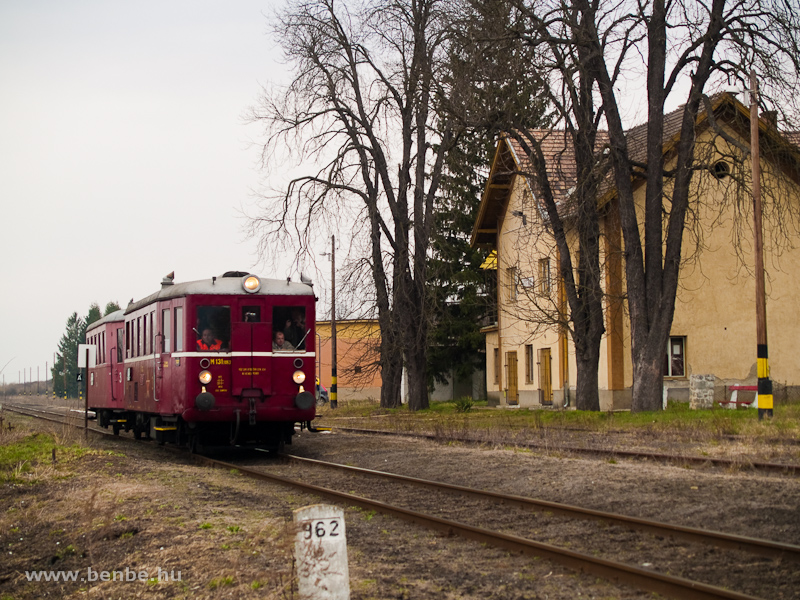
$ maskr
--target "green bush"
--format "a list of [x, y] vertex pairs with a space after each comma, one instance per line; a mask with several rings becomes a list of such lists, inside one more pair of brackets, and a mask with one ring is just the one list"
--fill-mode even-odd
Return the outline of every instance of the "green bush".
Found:
[[457, 412], [462, 413], [470, 412], [474, 405], [474, 401], [473, 398], [464, 396], [455, 401], [455, 407]]

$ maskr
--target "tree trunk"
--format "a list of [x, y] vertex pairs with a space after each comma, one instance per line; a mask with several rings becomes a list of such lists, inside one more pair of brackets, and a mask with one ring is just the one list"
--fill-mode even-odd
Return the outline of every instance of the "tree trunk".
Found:
[[669, 333], [669, 326], [672, 320], [672, 310], [663, 315], [645, 331], [640, 328], [637, 330], [636, 324], [632, 321], [631, 341], [632, 349], [633, 377], [631, 410], [635, 412], [642, 411], [656, 411], [662, 409], [663, 395], [663, 377], [664, 361]]
[[429, 404], [427, 380], [426, 357], [425, 349], [420, 347], [416, 343], [414, 348], [408, 347], [409, 355], [406, 362], [408, 375], [409, 409], [413, 411], [428, 408]]
[[412, 302], [407, 306], [406, 315], [409, 320], [403, 332], [405, 339], [405, 361], [408, 377], [408, 399], [409, 409], [413, 411], [429, 408], [427, 377], [427, 339], [428, 325], [422, 302]]
[[651, 411], [657, 411], [662, 409], [663, 395], [663, 379], [660, 366], [661, 361], [658, 360], [659, 365], [647, 364], [640, 364], [639, 368], [635, 370], [633, 382], [633, 395], [631, 408], [632, 412]]
[[599, 394], [599, 380], [598, 376], [599, 352], [589, 351], [587, 352], [576, 353], [576, 366], [577, 370], [576, 393], [575, 405], [577, 410], [596, 411], [600, 411]]
[[401, 406], [402, 402], [401, 394], [402, 372], [403, 363], [402, 358], [402, 352], [389, 340], [382, 338], [381, 347], [381, 374], [382, 380], [381, 389], [380, 406], [383, 408], [397, 408]]

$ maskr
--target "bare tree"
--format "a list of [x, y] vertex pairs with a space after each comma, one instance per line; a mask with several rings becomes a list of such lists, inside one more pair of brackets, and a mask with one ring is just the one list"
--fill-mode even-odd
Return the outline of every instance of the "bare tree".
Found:
[[[600, 225], [601, 211], [596, 202], [606, 163], [602, 150], [603, 138], [598, 136], [603, 114], [593, 93], [594, 80], [585, 68], [588, 50], [579, 44], [563, 43], [571, 38], [581, 36], [584, 25], [574, 10], [564, 9], [565, 16], [572, 12], [572, 20], [545, 23], [528, 13], [528, 7], [513, 2], [488, 2], [473, 0], [471, 10], [479, 14], [494, 13], [494, 18], [485, 19], [486, 27], [464, 43], [473, 57], [469, 68], [486, 79], [506, 78], [487, 87], [494, 97], [478, 96], [468, 112], [476, 124], [483, 120], [485, 126], [503, 132], [521, 152], [525, 161], [518, 173], [530, 181], [533, 194], [529, 227], [540, 226], [544, 231], [527, 230], [532, 237], [546, 233], [555, 245], [560, 288], [557, 298], [536, 291], [529, 295], [528, 309], [513, 315], [543, 327], [559, 327], [570, 330], [575, 346], [577, 374], [577, 407], [587, 410], [599, 410], [598, 369], [602, 336], [605, 332], [600, 258], [602, 238]], [[498, 54], [507, 60], [502, 67], [492, 64], [489, 72], [483, 72], [485, 57]], [[520, 103], [526, 97], [516, 90], [526, 89], [537, 92], [538, 104]], [[521, 257], [531, 250], [520, 249]], [[524, 233], [519, 239], [529, 240]], [[461, 77], [462, 82], [474, 81]]]
[[289, 147], [304, 164], [314, 164], [313, 173], [296, 177], [253, 223], [253, 228], [267, 244], [281, 244], [289, 234], [301, 240], [302, 251], [308, 251], [320, 225], [349, 226], [351, 234], [369, 238], [369, 257], [364, 261], [370, 269], [373, 287], [369, 294], [376, 306], [381, 333], [381, 406], [399, 406], [402, 365], [407, 366], [410, 409], [427, 408], [426, 357], [429, 324], [425, 293], [427, 252], [431, 232], [433, 203], [439, 187], [444, 157], [455, 137], [449, 124], [440, 120], [435, 109], [446, 40], [442, 0], [375, 0], [365, 5], [329, 0], [290, 1], [274, 31], [293, 69], [294, 80], [276, 95], [265, 92], [262, 105], [252, 116], [267, 126], [264, 161]]
[[[664, 352], [672, 321], [682, 259], [682, 244], [692, 200], [692, 179], [697, 170], [696, 143], [697, 118], [709, 90], [731, 82], [745, 83], [752, 66], [761, 73], [768, 93], [761, 100], [779, 100], [775, 107], [793, 106], [800, 63], [798, 7], [795, 2], [771, 0], [734, 1], [662, 0], [603, 2], [596, 0], [576, 0], [568, 5], [548, 0], [535, 0], [518, 4], [528, 18], [525, 34], [533, 44], [561, 47], [563, 52], [577, 52], [581, 57], [581, 75], [593, 81], [592, 92], [598, 100], [608, 132], [609, 157], [613, 170], [623, 239], [628, 303], [630, 314], [633, 373], [633, 410], [659, 410], [661, 403]], [[622, 119], [628, 98], [620, 89], [630, 79], [640, 77], [647, 85], [647, 129], [640, 144], [629, 139]], [[686, 101], [673, 116], [680, 125], [677, 146], [666, 159], [664, 139], [666, 106], [678, 95]], [[640, 183], [645, 186], [644, 211], [638, 213], [633, 192]], [[561, 82], [575, 76], [570, 67], [555, 74]]]

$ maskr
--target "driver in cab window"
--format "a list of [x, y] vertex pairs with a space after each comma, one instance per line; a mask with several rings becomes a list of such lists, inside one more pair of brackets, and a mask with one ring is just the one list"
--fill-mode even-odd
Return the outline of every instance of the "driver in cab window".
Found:
[[197, 346], [197, 350], [204, 351], [220, 351], [222, 348], [222, 341], [216, 338], [212, 328], [204, 328], [202, 332], [201, 338], [197, 340], [196, 344]]

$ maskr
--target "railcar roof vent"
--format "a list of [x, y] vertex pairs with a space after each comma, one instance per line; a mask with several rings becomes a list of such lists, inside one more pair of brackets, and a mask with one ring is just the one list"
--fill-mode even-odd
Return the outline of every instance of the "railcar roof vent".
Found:
[[170, 286], [174, 284], [174, 279], [175, 275], [174, 271], [172, 271], [163, 278], [161, 284], [162, 288], [168, 286]]
[[228, 271], [228, 272], [223, 273], [222, 278], [241, 278], [245, 276], [250, 274], [249, 272], [239, 271]]

